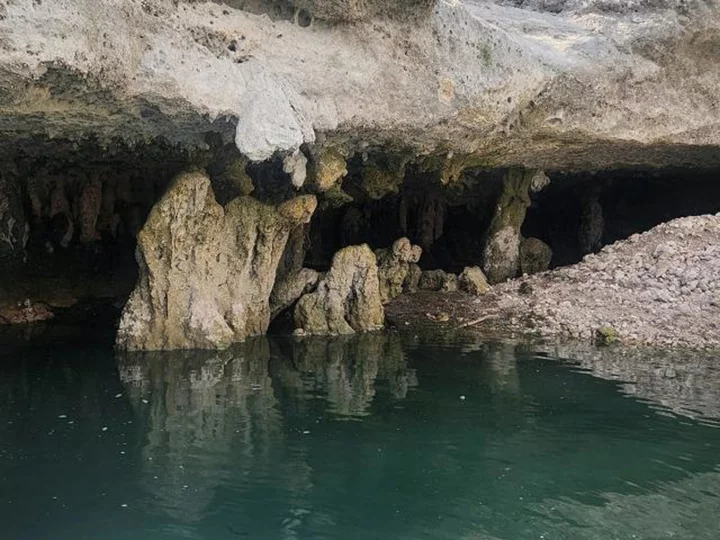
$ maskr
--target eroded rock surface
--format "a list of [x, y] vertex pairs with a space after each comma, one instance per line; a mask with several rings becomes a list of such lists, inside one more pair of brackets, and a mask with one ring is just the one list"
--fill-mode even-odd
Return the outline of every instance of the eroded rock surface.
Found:
[[384, 313], [381, 300], [376, 256], [367, 244], [351, 246], [342, 249], [334, 255], [330, 270], [314, 292], [303, 296], [297, 303], [294, 314], [295, 322], [299, 333], [317, 335], [334, 335], [377, 330], [382, 328], [384, 323]]
[[418, 290], [427, 291], [435, 291], [450, 292], [458, 290], [458, 277], [454, 274], [438, 269], [434, 270], [428, 270], [421, 273], [417, 286]]
[[411, 272], [411, 265], [416, 264], [421, 256], [422, 250], [419, 246], [415, 246], [406, 238], [400, 238], [394, 242], [390, 248], [375, 251], [377, 259], [381, 301], [383, 304], [396, 297], [406, 290], [412, 291], [416, 287], [413, 276], [408, 277]]
[[300, 224], [308, 222], [317, 205], [313, 196], [297, 197], [275, 208], [248, 197], [239, 197], [223, 207], [216, 202], [208, 177], [202, 173], [183, 173], [175, 179], [168, 191], [153, 209], [138, 237], [137, 259], [140, 267], [140, 276], [136, 287], [124, 309], [117, 336], [117, 344], [120, 349], [145, 350], [203, 348], [221, 348], [266, 331], [270, 320], [269, 298], [274, 284], [276, 271], [290, 232]]
[[474, 295], [483, 295], [487, 293], [489, 289], [489, 286], [485, 275], [479, 267], [466, 267], [458, 278], [459, 282], [459, 289]]
[[0, 260], [6, 259], [10, 260], [19, 258], [23, 251], [27, 242], [29, 229], [24, 212], [22, 198], [19, 185], [15, 180], [15, 171], [7, 170], [0, 170]]
[[630, 8], [626, 2], [535, 2], [460, 0], [454, 1], [226, 0], [221, 3], [160, 0], [137, 2], [110, 0], [76, 0], [72, 2], [4, 2], [0, 19], [0, 105], [4, 119], [0, 142], [32, 141], [38, 133], [70, 141], [92, 136], [102, 143], [159, 139], [201, 148], [209, 131], [220, 135], [253, 161], [266, 160], [276, 152], [291, 153], [303, 146], [343, 141], [353, 153], [389, 143], [417, 155], [471, 155], [494, 166], [590, 169], [623, 165], [719, 164], [720, 118], [714, 91], [720, 83], [715, 61], [718, 44], [718, 0], [679, 3], [649, 2]]
[[529, 275], [546, 271], [550, 268], [550, 264], [552, 259], [552, 250], [546, 243], [539, 239], [530, 237], [532, 238], [523, 238], [520, 245], [519, 258], [520, 273]]
[[491, 224], [483, 257], [483, 268], [488, 280], [492, 285], [515, 277], [518, 273], [521, 240], [520, 229], [525, 218], [527, 209], [530, 205], [530, 197], [529, 192], [533, 179], [538, 171], [527, 171], [519, 169], [512, 169], [507, 172], [503, 181], [503, 190], [497, 203]]

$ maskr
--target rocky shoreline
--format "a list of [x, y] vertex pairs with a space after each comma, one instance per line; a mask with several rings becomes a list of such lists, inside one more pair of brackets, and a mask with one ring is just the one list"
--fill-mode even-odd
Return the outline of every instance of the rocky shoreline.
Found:
[[658, 226], [649, 231], [605, 247], [599, 253], [586, 256], [581, 263], [495, 285], [483, 296], [474, 296], [463, 293], [421, 293], [400, 298], [388, 307], [388, 318], [398, 327], [419, 327], [427, 324], [470, 329], [495, 335], [525, 335], [561, 340], [569, 338], [601, 345], [615, 343], [668, 347], [715, 348], [720, 344], [720, 214], [677, 219]]
[[[609, 345], [615, 343], [665, 348], [684, 347], [694, 349], [720, 347], [720, 218], [720, 214], [680, 218], [607, 246], [597, 253], [586, 256], [580, 263], [492, 285], [485, 284], [482, 272], [478, 267], [466, 268], [460, 276], [440, 270], [421, 271], [417, 265], [421, 249], [400, 238], [389, 250], [366, 251], [366, 267], [378, 268], [360, 278], [354, 272], [360, 257], [353, 246], [343, 251], [343, 263], [334, 265], [334, 274], [319, 274], [320, 293], [301, 287], [282, 305], [292, 305], [300, 297], [307, 298], [298, 306], [299, 334], [329, 333], [313, 331], [313, 327], [342, 328], [348, 333], [379, 329], [383, 315], [387, 327], [420, 332], [429, 331], [473, 333], [501, 339], [513, 338], [538, 339], [546, 343], [561, 343], [570, 340], [588, 344]], [[4, 303], [0, 311], [0, 324], [38, 323], [52, 319], [56, 301], [46, 299], [47, 287], [36, 287], [37, 298], [32, 295], [32, 287], [25, 285], [26, 298]], [[368, 308], [372, 314], [372, 324], [366, 325], [362, 315]], [[379, 286], [368, 289], [368, 283], [376, 280]], [[182, 327], [184, 318], [179, 317], [175, 322]]]

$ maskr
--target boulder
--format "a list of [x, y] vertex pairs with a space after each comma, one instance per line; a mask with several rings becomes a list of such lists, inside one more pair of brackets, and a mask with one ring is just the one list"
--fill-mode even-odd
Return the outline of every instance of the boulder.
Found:
[[458, 279], [460, 289], [471, 294], [478, 295], [483, 295], [487, 293], [489, 289], [489, 286], [485, 275], [479, 267], [465, 267]]
[[458, 279], [456, 275], [437, 269], [437, 270], [422, 271], [418, 284], [418, 289], [425, 291], [435, 291], [450, 292], [458, 290]]
[[283, 278], [276, 281], [271, 294], [270, 299], [271, 320], [275, 318], [299, 299], [303, 295], [315, 290], [322, 274], [314, 270], [306, 268], [301, 269], [290, 273]]
[[403, 291], [407, 277], [410, 271], [410, 266], [418, 262], [422, 253], [422, 249], [418, 246], [413, 246], [407, 238], [403, 237], [395, 241], [391, 247], [387, 249], [382, 249], [375, 252], [377, 256], [379, 281], [381, 301], [384, 304], [400, 295]]
[[317, 205], [314, 196], [298, 197], [277, 206], [270, 206], [248, 197], [238, 197], [224, 206], [216, 202], [208, 177], [203, 172], [181, 173], [152, 210], [139, 235], [136, 257], [139, 265], [139, 280], [123, 311], [116, 340], [118, 348], [128, 350], [151, 350], [224, 348], [249, 336], [265, 333], [270, 321], [269, 299], [275, 280], [276, 271], [290, 232], [301, 224], [308, 222]]
[[529, 275], [542, 272], [549, 270], [553, 254], [551, 248], [544, 242], [537, 238], [526, 238], [522, 240], [520, 247], [520, 273]]
[[317, 290], [300, 298], [295, 308], [294, 318], [298, 334], [328, 335], [350, 334], [381, 329], [384, 324], [384, 311], [381, 302], [377, 262], [375, 255], [367, 244], [351, 246], [342, 249], [334, 255], [330, 271], [318, 285]]

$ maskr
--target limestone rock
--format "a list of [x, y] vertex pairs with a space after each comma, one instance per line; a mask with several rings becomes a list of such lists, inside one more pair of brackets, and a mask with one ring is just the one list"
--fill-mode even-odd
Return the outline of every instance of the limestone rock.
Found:
[[54, 318], [54, 314], [50, 309], [48, 305], [42, 302], [32, 302], [29, 299], [18, 305], [6, 306], [0, 306], [0, 325], [5, 324], [30, 324], [50, 320]]
[[291, 4], [297, 8], [306, 10], [314, 17], [328, 21], [347, 22], [356, 22], [376, 17], [397, 18], [407, 19], [416, 17], [421, 18], [428, 15], [436, 0], [397, 0], [388, 2], [387, 0], [290, 0]]
[[271, 294], [270, 299], [271, 320], [278, 316], [283, 311], [288, 308], [303, 295], [311, 292], [316, 289], [321, 274], [314, 270], [306, 268], [301, 269], [290, 273], [283, 278], [276, 281]]
[[333, 148], [324, 148], [314, 156], [309, 167], [309, 182], [318, 192], [326, 192], [338, 183], [348, 172], [345, 156], [339, 151]]
[[578, 234], [578, 238], [581, 250], [583, 254], [587, 254], [597, 252], [602, 246], [602, 238], [604, 230], [604, 222], [603, 209], [596, 195], [586, 201], [581, 214]]
[[483, 295], [487, 293], [489, 289], [489, 286], [485, 275], [479, 267], [465, 267], [463, 271], [458, 278], [459, 282], [459, 288], [464, 291], [476, 295]]
[[307, 165], [308, 161], [304, 154], [300, 150], [296, 150], [295, 152], [285, 157], [283, 161], [283, 168], [284, 172], [290, 175], [292, 185], [297, 189], [301, 188], [304, 184], [307, 176]]
[[429, 291], [435, 291], [450, 292], [458, 290], [458, 279], [456, 275], [438, 269], [436, 270], [423, 271], [420, 277], [418, 285], [418, 290]]
[[116, 342], [119, 349], [142, 350], [222, 348], [266, 331], [270, 320], [269, 300], [277, 268], [290, 232], [300, 224], [308, 222], [317, 205], [313, 196], [298, 197], [276, 207], [269, 206], [249, 197], [239, 197], [223, 207], [216, 202], [208, 177], [201, 172], [179, 174], [153, 210], [138, 236], [137, 258], [139, 266], [139, 280], [122, 314]]
[[410, 266], [418, 262], [422, 253], [422, 249], [418, 246], [413, 246], [407, 238], [400, 238], [394, 242], [390, 248], [375, 251], [378, 262], [378, 271], [381, 301], [384, 304], [400, 295], [403, 291], [404, 285], [410, 271]]
[[80, 228], [79, 240], [83, 243], [89, 243], [99, 239], [96, 229], [102, 205], [102, 185], [99, 176], [93, 173], [82, 185], [77, 207], [77, 218]]
[[28, 239], [29, 227], [26, 221], [19, 184], [8, 170], [0, 171], [0, 259], [11, 259], [18, 258], [23, 252]]
[[[719, 165], [720, 109], [716, 105], [720, 74], [716, 67], [718, 0], [695, 2], [520, 1], [433, 0], [220, 0], [213, 2], [154, 0], [76, 0], [65, 2], [2, 2], [0, 21], [0, 101], [5, 119], [0, 137], [3, 149], [34, 139], [77, 141], [93, 137], [101, 143], [161, 140], [188, 148], [204, 148], [208, 133], [236, 142], [238, 150], [255, 162], [323, 140], [346, 145], [351, 152], [392, 146], [424, 155], [467, 155], [496, 168], [521, 163], [531, 167], [582, 170], [641, 165]], [[306, 10], [304, 17], [330, 21], [308, 30], [293, 22], [293, 11]], [[280, 3], [289, 11], [276, 17], [269, 11]], [[88, 35], [102, 36], [104, 47]]]
[[537, 175], [537, 171], [527, 171], [519, 169], [510, 169], [506, 174], [503, 181], [503, 190], [496, 206], [493, 218], [491, 223], [483, 258], [483, 268], [490, 284], [494, 284], [515, 277], [517, 273], [520, 245], [520, 229], [525, 218], [526, 211], [530, 204], [529, 190], [533, 180]]
[[301, 297], [296, 306], [294, 314], [295, 322], [299, 333], [318, 335], [333, 335], [378, 330], [384, 326], [384, 312], [381, 301], [376, 257], [367, 244], [357, 246], [350, 246], [342, 249], [334, 255], [330, 271], [319, 284], [316, 291]]
[[408, 271], [405, 280], [403, 284], [403, 292], [412, 293], [417, 292], [419, 288], [418, 286], [422, 273], [420, 266], [416, 264], [409, 264]]
[[537, 238], [525, 238], [521, 241], [520, 250], [520, 273], [529, 275], [546, 271], [550, 268], [550, 264], [552, 259], [552, 249], [544, 242]]

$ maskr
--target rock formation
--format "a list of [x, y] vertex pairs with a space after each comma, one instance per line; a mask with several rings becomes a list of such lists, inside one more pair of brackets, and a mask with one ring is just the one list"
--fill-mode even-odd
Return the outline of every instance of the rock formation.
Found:
[[335, 335], [378, 330], [384, 326], [384, 313], [381, 301], [377, 262], [375, 255], [366, 244], [341, 249], [334, 255], [330, 270], [314, 292], [303, 296], [297, 303], [294, 314], [295, 322], [299, 333], [317, 335]]
[[544, 242], [537, 238], [522, 238], [519, 250], [519, 259], [520, 273], [528, 275], [546, 271], [550, 268], [550, 264], [552, 259], [552, 249]]
[[459, 288], [464, 291], [474, 295], [483, 295], [487, 293], [489, 289], [489, 286], [485, 275], [479, 267], [465, 267], [463, 271], [458, 278], [459, 282]]
[[420, 276], [417, 287], [419, 290], [428, 291], [437, 291], [450, 292], [458, 290], [458, 277], [455, 275], [439, 269], [433, 270], [423, 271]]
[[375, 251], [378, 263], [378, 271], [381, 302], [384, 304], [402, 293], [407, 283], [408, 287], [412, 288], [413, 277], [407, 282], [411, 265], [416, 264], [419, 260], [423, 250], [418, 246], [413, 246], [407, 238], [402, 238], [395, 241], [390, 248]]
[[526, 171], [518, 169], [511, 169], [506, 174], [503, 180], [503, 188], [495, 209], [483, 257], [483, 265], [484, 271], [490, 283], [494, 284], [512, 278], [517, 274], [521, 239], [520, 230], [530, 203], [529, 189], [537, 171]]
[[222, 348], [253, 335], [265, 333], [270, 320], [269, 300], [277, 268], [290, 232], [299, 225], [308, 222], [317, 205], [313, 196], [304, 196], [293, 199], [277, 207], [269, 206], [249, 197], [239, 197], [223, 207], [216, 202], [208, 177], [201, 173], [184, 173], [176, 178], [168, 191], [153, 209], [138, 237], [137, 257], [140, 270], [138, 283], [124, 310], [118, 331], [117, 344], [120, 349], [139, 350], [194, 348]]
[[291, 272], [277, 279], [271, 293], [270, 302], [271, 320], [290, 307], [302, 296], [315, 290], [321, 277], [320, 273], [314, 270], [306, 268], [302, 268]]
[[27, 237], [29, 229], [26, 220], [19, 186], [10, 170], [0, 170], [0, 260], [5, 259], [11, 260], [19, 258], [23, 251], [27, 242]]

